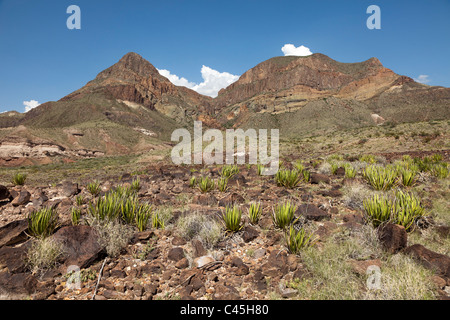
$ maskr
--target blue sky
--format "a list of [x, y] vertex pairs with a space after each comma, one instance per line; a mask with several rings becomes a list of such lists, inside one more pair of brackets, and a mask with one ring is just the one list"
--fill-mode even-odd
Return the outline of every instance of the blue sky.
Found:
[[[112, 0], [2, 0], [0, 4], [0, 112], [8, 110], [24, 111], [24, 101], [36, 100], [40, 103], [57, 100], [86, 84], [100, 72], [115, 63], [127, 52], [137, 52], [159, 69], [163, 69], [185, 80], [193, 86], [201, 87], [208, 70], [238, 76], [266, 59], [283, 55], [281, 48], [286, 44], [308, 47], [313, 53], [320, 52], [342, 62], [359, 62], [376, 56], [387, 67], [397, 73], [426, 81], [431, 85], [450, 86], [450, 0], [415, 1], [345, 0], [292, 1], [236, 0], [221, 1], [209, 0], [166, 0], [162, 1]], [[67, 7], [73, 4], [81, 8], [81, 30], [70, 30], [66, 27]], [[381, 30], [370, 30], [366, 27], [367, 7], [373, 4], [381, 8]]]

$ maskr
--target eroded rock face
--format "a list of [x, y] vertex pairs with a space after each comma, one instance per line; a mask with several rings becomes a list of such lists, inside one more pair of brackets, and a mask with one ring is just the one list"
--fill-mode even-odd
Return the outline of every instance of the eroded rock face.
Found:
[[450, 280], [450, 257], [440, 254], [428, 249], [422, 245], [418, 244], [414, 244], [404, 250], [404, 253], [409, 255], [416, 259], [423, 265], [427, 268], [433, 270], [439, 275], [444, 277]]

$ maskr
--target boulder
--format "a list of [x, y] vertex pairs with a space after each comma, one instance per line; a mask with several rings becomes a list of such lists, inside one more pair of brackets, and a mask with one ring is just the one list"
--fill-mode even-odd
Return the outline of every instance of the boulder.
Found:
[[64, 247], [64, 253], [63, 264], [66, 268], [71, 265], [76, 265], [81, 269], [87, 267], [100, 258], [104, 251], [104, 249], [98, 244], [98, 235], [92, 227], [84, 225], [78, 225], [76, 226], [69, 226], [61, 228], [53, 235], [53, 239], [61, 243]]
[[69, 181], [65, 181], [62, 183], [61, 192], [62, 196], [66, 197], [70, 197], [75, 195], [79, 193], [80, 191], [80, 190], [77, 183], [73, 183]]
[[310, 176], [310, 182], [313, 184], [325, 183], [329, 184], [330, 183], [330, 179], [327, 175], [316, 173], [311, 173]]
[[0, 201], [7, 200], [9, 200], [10, 194], [10, 193], [7, 187], [6, 187], [2, 185], [0, 185]]
[[168, 254], [168, 259], [177, 262], [185, 257], [184, 251], [183, 248], [179, 247], [175, 247], [171, 249], [170, 250]]
[[28, 191], [24, 190], [21, 190], [19, 194], [14, 199], [12, 202], [12, 205], [15, 206], [24, 205], [28, 203], [30, 201], [31, 195]]
[[4, 246], [10, 246], [26, 240], [28, 237], [25, 232], [28, 228], [28, 219], [21, 219], [23, 220], [18, 220], [11, 222], [4, 226], [0, 228], [0, 248]]
[[297, 209], [295, 213], [296, 216], [303, 215], [307, 220], [318, 221], [331, 218], [331, 214], [330, 214], [323, 210], [311, 204], [301, 204]]
[[245, 243], [249, 242], [253, 240], [259, 236], [259, 232], [254, 228], [251, 226], [245, 226], [243, 230], [243, 234], [242, 237]]
[[450, 257], [442, 254], [437, 253], [428, 249], [420, 244], [414, 244], [414, 245], [407, 247], [403, 252], [408, 255], [419, 261], [423, 266], [434, 271], [440, 276], [450, 279]]
[[378, 235], [378, 238], [385, 250], [393, 254], [407, 247], [407, 234], [406, 229], [402, 226], [390, 223], [387, 224], [380, 226], [377, 231]]

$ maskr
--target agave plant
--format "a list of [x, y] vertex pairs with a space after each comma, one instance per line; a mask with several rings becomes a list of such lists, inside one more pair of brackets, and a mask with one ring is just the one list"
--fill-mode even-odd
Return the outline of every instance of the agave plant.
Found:
[[257, 224], [261, 216], [262, 212], [260, 203], [251, 203], [249, 208], [248, 211], [249, 218], [251, 223], [253, 224]]
[[287, 188], [294, 188], [299, 184], [303, 177], [297, 170], [293, 170], [283, 169], [282, 170], [278, 170], [275, 176], [275, 180], [278, 186], [283, 186]]
[[122, 207], [122, 203], [124, 198], [120, 195], [114, 192], [113, 193], [109, 193], [93, 202], [90, 202], [88, 206], [88, 214], [93, 217], [101, 221], [106, 220], [112, 221], [120, 217]]
[[291, 223], [294, 217], [294, 214], [297, 208], [295, 205], [291, 204], [291, 202], [287, 201], [286, 203], [277, 205], [273, 210], [272, 217], [273, 222], [275, 226], [279, 228], [284, 229]]
[[413, 185], [416, 181], [416, 179], [417, 171], [410, 169], [408, 169], [403, 167], [398, 170], [400, 176], [400, 180], [403, 185], [408, 187]]
[[52, 234], [58, 225], [58, 215], [56, 209], [49, 207], [33, 211], [29, 214], [28, 219], [28, 232], [33, 236], [39, 238], [45, 238]]
[[12, 179], [12, 183], [15, 185], [24, 185], [27, 178], [27, 174], [17, 173], [13, 175]]
[[394, 223], [404, 226], [408, 232], [417, 218], [424, 216], [425, 210], [422, 206], [420, 201], [414, 194], [410, 193], [406, 193], [398, 189], [395, 194], [395, 198], [393, 208], [393, 217]]
[[372, 165], [366, 167], [363, 171], [363, 176], [375, 190], [381, 190], [385, 191], [390, 189], [395, 183], [397, 175], [397, 171], [391, 166], [387, 166], [385, 167]]
[[383, 223], [387, 222], [391, 220], [391, 214], [393, 205], [391, 200], [385, 197], [381, 197], [377, 194], [370, 198], [366, 199], [362, 202], [367, 216], [367, 220], [372, 223], [373, 227], [377, 227]]
[[290, 253], [295, 254], [299, 254], [302, 249], [313, 245], [315, 240], [311, 239], [313, 234], [312, 233], [308, 234], [307, 233], [304, 228], [301, 228], [301, 229], [297, 231], [294, 227], [295, 226], [291, 225], [289, 231], [285, 233], [285, 237], [286, 245]]
[[73, 207], [71, 211], [71, 217], [72, 225], [78, 225], [80, 223], [81, 217], [81, 209], [74, 207]]
[[223, 166], [220, 172], [219, 171], [220, 176], [225, 178], [229, 178], [239, 173], [239, 168], [235, 165], [227, 165]]
[[354, 178], [356, 175], [356, 169], [350, 164], [348, 163], [344, 165], [345, 173], [345, 177], [350, 178]]
[[189, 186], [190, 188], [194, 188], [197, 184], [197, 178], [195, 177], [191, 177], [189, 181]]
[[140, 204], [135, 213], [135, 223], [139, 231], [144, 231], [147, 229], [148, 223], [152, 215], [152, 206], [148, 204]]
[[228, 188], [228, 178], [226, 177], [222, 177], [218, 180], [217, 185], [220, 192], [226, 192]]
[[227, 206], [224, 213], [222, 217], [226, 230], [233, 232], [239, 231], [243, 226], [241, 223], [242, 212], [240, 208], [237, 206], [229, 207]]
[[100, 185], [99, 181], [95, 180], [94, 182], [91, 182], [87, 184], [87, 190], [95, 197], [99, 195], [100, 193]]
[[202, 177], [198, 182], [198, 187], [202, 193], [205, 193], [210, 191], [214, 189], [215, 187], [214, 179], [213, 181], [210, 177], [206, 176], [207, 177]]

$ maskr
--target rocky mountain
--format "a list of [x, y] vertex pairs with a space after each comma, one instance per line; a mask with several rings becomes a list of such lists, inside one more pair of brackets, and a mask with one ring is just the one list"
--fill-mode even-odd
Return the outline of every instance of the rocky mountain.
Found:
[[317, 53], [306, 57], [289, 56], [272, 58], [259, 64], [242, 75], [238, 81], [220, 91], [214, 102], [221, 123], [228, 127], [279, 127], [285, 135], [313, 134], [318, 132], [372, 125], [375, 119], [382, 119], [392, 122], [408, 122], [444, 119], [449, 117], [448, 110], [450, 102], [450, 88], [434, 87], [418, 83], [408, 77], [399, 75], [384, 67], [378, 59], [374, 58], [358, 63], [340, 63], [322, 54]]
[[[149, 62], [136, 53], [128, 53], [115, 64], [100, 73], [83, 87], [55, 102], [47, 102], [24, 114], [12, 112], [0, 114], [0, 155], [9, 154], [11, 158], [101, 154], [111, 155], [152, 150], [170, 141], [170, 134], [178, 127], [192, 128], [193, 120], [202, 120], [205, 127], [228, 128], [279, 128], [284, 137], [320, 134], [337, 130], [377, 125], [387, 122], [412, 122], [445, 119], [449, 119], [450, 88], [434, 87], [418, 83], [408, 77], [399, 75], [384, 67], [378, 59], [374, 58], [358, 63], [341, 63], [319, 53], [304, 57], [289, 56], [273, 58], [263, 62], [244, 73], [238, 81], [221, 90], [215, 100], [187, 88], [174, 85]], [[27, 148], [14, 148], [18, 144]]]

